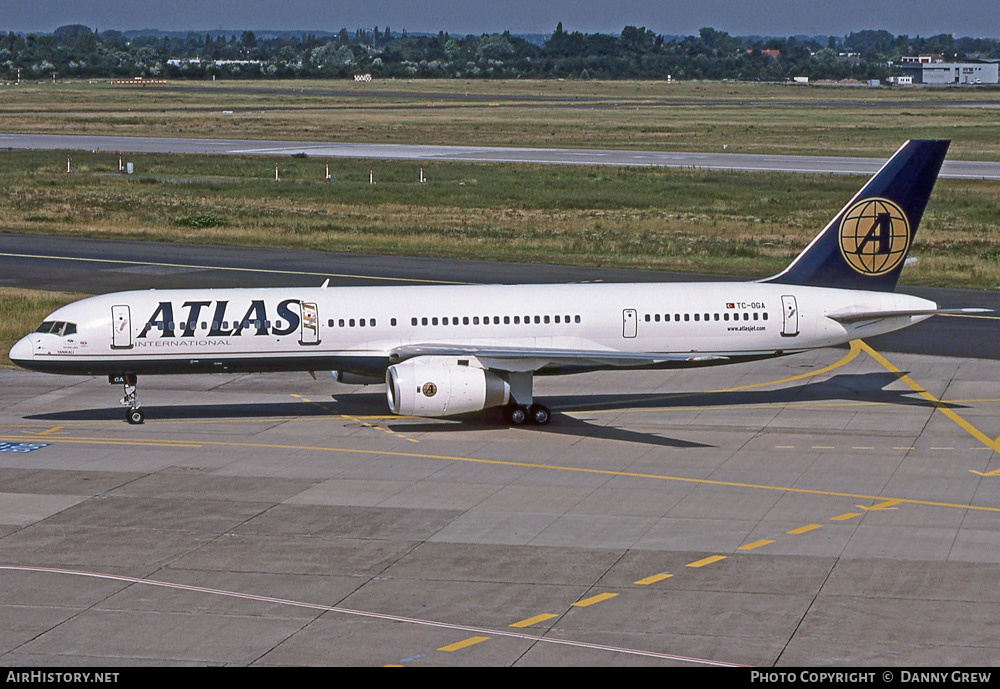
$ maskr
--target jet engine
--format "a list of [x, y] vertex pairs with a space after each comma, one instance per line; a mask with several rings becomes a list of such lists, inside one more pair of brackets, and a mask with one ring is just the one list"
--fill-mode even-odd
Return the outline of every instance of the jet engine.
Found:
[[386, 374], [387, 399], [390, 410], [396, 414], [432, 417], [439, 417], [465, 413], [506, 405], [510, 399], [510, 388], [508, 382], [496, 374], [474, 365], [475, 361], [445, 357], [422, 356], [388, 367]]

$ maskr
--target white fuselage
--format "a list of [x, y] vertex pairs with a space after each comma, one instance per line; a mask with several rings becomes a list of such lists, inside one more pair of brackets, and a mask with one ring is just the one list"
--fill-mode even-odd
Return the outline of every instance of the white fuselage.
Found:
[[[749, 282], [666, 283], [313, 288], [197, 289], [132, 291], [92, 297], [61, 308], [47, 318], [51, 332], [36, 332], [22, 339], [11, 351], [11, 359], [23, 367], [60, 374], [165, 374], [238, 371], [335, 370], [376, 378], [384, 375], [394, 349], [416, 345], [533, 348], [548, 350], [715, 355], [714, 363], [764, 357], [840, 344], [854, 339], [889, 332], [926, 319], [927, 315], [885, 316], [850, 322], [828, 318], [832, 314], [934, 310], [934, 302], [903, 294]], [[539, 362], [534, 373], [566, 373], [603, 367]]]

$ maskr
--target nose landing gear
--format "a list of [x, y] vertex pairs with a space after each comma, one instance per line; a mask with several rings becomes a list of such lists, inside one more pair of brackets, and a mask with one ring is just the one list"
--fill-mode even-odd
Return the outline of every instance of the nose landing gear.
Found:
[[112, 382], [121, 382], [123, 386], [124, 395], [120, 402], [121, 405], [127, 407], [125, 418], [128, 423], [135, 425], [144, 423], [144, 412], [140, 409], [141, 404], [137, 398], [137, 375], [133, 373], [127, 373], [119, 376], [112, 376]]

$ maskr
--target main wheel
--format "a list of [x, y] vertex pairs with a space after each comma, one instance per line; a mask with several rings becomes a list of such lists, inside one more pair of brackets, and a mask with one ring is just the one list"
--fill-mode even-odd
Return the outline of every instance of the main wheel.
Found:
[[537, 404], [533, 404], [529, 409], [529, 416], [532, 423], [538, 425], [544, 425], [548, 424], [551, 418], [551, 414], [548, 408], [543, 405]]
[[528, 419], [528, 410], [522, 406], [514, 406], [508, 408], [506, 415], [508, 422], [516, 426], [524, 425]]
[[144, 420], [144, 413], [141, 409], [135, 408], [127, 411], [126, 415], [126, 419], [128, 423], [133, 425], [142, 424]]

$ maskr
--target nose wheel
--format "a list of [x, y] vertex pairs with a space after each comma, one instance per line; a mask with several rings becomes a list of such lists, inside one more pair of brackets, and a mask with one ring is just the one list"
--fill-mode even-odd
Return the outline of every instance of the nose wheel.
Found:
[[128, 423], [133, 425], [142, 424], [144, 421], [144, 413], [140, 408], [141, 404], [137, 398], [137, 376], [131, 372], [122, 376], [124, 397], [120, 400], [120, 404], [127, 407], [125, 418]]

